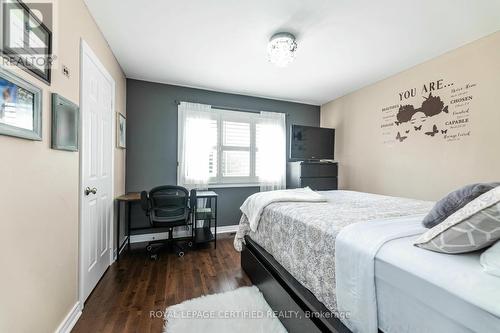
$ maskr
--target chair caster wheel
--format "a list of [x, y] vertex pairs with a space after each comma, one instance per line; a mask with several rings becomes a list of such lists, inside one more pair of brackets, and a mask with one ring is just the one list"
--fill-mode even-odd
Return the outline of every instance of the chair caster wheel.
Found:
[[158, 260], [158, 256], [159, 255], [155, 254], [150, 256], [151, 260], [156, 261]]
[[178, 253], [178, 257], [182, 258], [184, 256], [184, 252], [182, 251]]
[[152, 246], [150, 245], [149, 244], [146, 248], [147, 251], [150, 252], [152, 251]]

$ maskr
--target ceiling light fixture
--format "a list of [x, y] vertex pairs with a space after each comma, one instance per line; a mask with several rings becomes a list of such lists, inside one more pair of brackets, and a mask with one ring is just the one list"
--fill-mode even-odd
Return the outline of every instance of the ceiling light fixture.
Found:
[[293, 61], [295, 57], [295, 53], [297, 48], [297, 44], [295, 40], [295, 36], [293, 34], [285, 32], [275, 34], [271, 37], [267, 47], [268, 55], [268, 60], [272, 63], [279, 67], [285, 67]]

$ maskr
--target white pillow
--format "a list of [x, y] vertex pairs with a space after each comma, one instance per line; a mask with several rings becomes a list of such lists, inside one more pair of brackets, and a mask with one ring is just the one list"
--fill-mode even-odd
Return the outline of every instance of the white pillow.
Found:
[[500, 276], [500, 241], [497, 241], [496, 243], [481, 254], [480, 258], [480, 262], [483, 267], [483, 270], [487, 273], [493, 275]]

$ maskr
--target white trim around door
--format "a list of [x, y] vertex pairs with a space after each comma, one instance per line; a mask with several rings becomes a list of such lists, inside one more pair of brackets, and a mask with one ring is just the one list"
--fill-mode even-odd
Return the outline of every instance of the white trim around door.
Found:
[[82, 310], [85, 302], [84, 289], [84, 282], [82, 277], [83, 271], [83, 255], [82, 246], [83, 236], [82, 232], [84, 189], [85, 191], [85, 184], [83, 184], [83, 167], [84, 163], [83, 159], [82, 138], [83, 130], [82, 121], [85, 111], [85, 100], [83, 94], [84, 66], [84, 56], [88, 56], [111, 85], [111, 103], [110, 110], [111, 114], [110, 131], [111, 138], [109, 144], [111, 145], [110, 149], [111, 155], [111, 170], [110, 174], [111, 180], [111, 187], [110, 191], [111, 199], [111, 206], [109, 224], [109, 265], [113, 264], [114, 258], [113, 240], [114, 230], [114, 168], [115, 140], [115, 101], [116, 85], [114, 80], [105, 67], [86, 42], [81, 38], [80, 57], [80, 117], [79, 140], [81, 144], [80, 148], [79, 171], [79, 265], [79, 273], [78, 292], [79, 306]]

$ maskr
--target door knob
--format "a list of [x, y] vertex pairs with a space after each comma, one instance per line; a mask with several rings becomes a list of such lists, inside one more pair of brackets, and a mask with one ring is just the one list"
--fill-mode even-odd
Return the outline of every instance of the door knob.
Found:
[[90, 193], [95, 194], [97, 193], [97, 189], [95, 187], [91, 189], [89, 188], [91, 187], [87, 187], [85, 190], [85, 194], [87, 197]]

